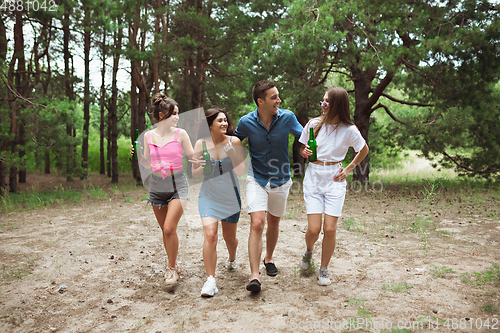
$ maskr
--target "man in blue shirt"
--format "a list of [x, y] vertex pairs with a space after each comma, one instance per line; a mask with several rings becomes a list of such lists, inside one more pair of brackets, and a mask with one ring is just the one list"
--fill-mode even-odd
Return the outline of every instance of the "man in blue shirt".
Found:
[[296, 137], [300, 137], [303, 128], [291, 111], [277, 108], [280, 103], [279, 92], [274, 82], [264, 80], [256, 83], [252, 90], [254, 100], [257, 105], [257, 109], [241, 118], [238, 124], [235, 134], [241, 141], [248, 137], [251, 164], [247, 179], [247, 198], [248, 210], [251, 220], [251, 226], [248, 244], [251, 277], [246, 289], [255, 293], [261, 292], [261, 285], [259, 271], [259, 266], [262, 250], [262, 236], [267, 215], [268, 228], [266, 234], [266, 254], [263, 261], [268, 275], [276, 276], [278, 272], [273, 262], [273, 254], [279, 234], [279, 223], [286, 210], [286, 202], [291, 184], [289, 155], [288, 153], [289, 131]]

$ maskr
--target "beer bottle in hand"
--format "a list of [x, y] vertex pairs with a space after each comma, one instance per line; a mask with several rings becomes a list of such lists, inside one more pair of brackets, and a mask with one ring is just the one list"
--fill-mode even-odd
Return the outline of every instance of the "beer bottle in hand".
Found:
[[210, 161], [210, 156], [207, 150], [206, 144], [205, 140], [203, 140], [202, 145], [203, 145], [203, 149], [202, 158], [205, 162], [205, 164], [203, 172], [206, 175], [208, 175], [212, 173], [212, 169]]
[[310, 131], [310, 137], [308, 141], [309, 149], [312, 150], [312, 155], [309, 156], [308, 159], [309, 162], [313, 162], [317, 161], [317, 143], [314, 137], [314, 130], [311, 126]]
[[134, 152], [132, 158], [133, 161], [138, 161], [138, 151], [140, 148], [140, 143], [138, 137], [139, 139], [139, 131], [140, 130], [136, 129], [135, 134], [135, 140], [132, 141], [133, 149], [134, 147]]

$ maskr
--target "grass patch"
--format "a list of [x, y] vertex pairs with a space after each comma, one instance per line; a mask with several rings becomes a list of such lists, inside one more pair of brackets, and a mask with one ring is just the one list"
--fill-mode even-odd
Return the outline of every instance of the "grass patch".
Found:
[[348, 229], [348, 231], [352, 229], [356, 224], [355, 219], [351, 217], [347, 220], [343, 220], [343, 223], [346, 228], [347, 231]]
[[420, 215], [416, 215], [415, 217], [415, 221], [413, 222], [409, 228], [411, 232], [420, 233], [424, 233], [432, 229], [431, 222], [434, 222], [433, 221], [431, 217], [427, 217]]
[[430, 270], [430, 274], [436, 277], [445, 278], [447, 277], [446, 274], [455, 273], [452, 268], [447, 268], [443, 265], [444, 266], [439, 267], [435, 265], [431, 265], [432, 267]]
[[27, 261], [29, 262], [23, 263], [23, 262], [18, 264], [8, 265], [3, 264], [2, 267], [1, 271], [1, 275], [3, 278], [10, 279], [21, 279], [26, 276], [32, 274], [35, 265], [33, 260]]
[[28, 193], [9, 193], [1, 198], [0, 212], [27, 210], [39, 209], [56, 203], [69, 202], [78, 202], [82, 201], [82, 194], [69, 188], [66, 189], [61, 186], [52, 191], [48, 191]]
[[500, 268], [499, 264], [492, 263], [492, 268], [481, 273], [476, 272], [470, 273], [465, 273], [460, 276], [460, 279], [463, 283], [479, 285], [482, 285], [489, 282], [492, 282], [496, 284], [500, 284]]
[[92, 187], [94, 186], [90, 187], [85, 191], [92, 199], [103, 199], [108, 197], [108, 195], [107, 193], [103, 191], [103, 187]]
[[488, 303], [480, 307], [479, 312], [482, 313], [491, 314], [495, 314], [500, 313], [499, 308], [499, 307], [492, 303]]
[[413, 286], [409, 284], [405, 281], [402, 282], [398, 284], [384, 284], [382, 285], [382, 289], [387, 290], [389, 290], [397, 292], [405, 292], [409, 293], [413, 287]]
[[[125, 202], [132, 202], [136, 200], [129, 193], [137, 191], [137, 186], [133, 183], [124, 182], [105, 191], [103, 186], [94, 186], [91, 184], [87, 185], [82, 189], [77, 190], [70, 187], [65, 187], [62, 185], [57, 186], [52, 190], [37, 191], [35, 187], [29, 192], [17, 193], [10, 193], [5, 191], [0, 197], [0, 213], [6, 213], [20, 211], [33, 210], [40, 209], [58, 204], [72, 204], [89, 200], [104, 200], [110, 198], [110, 195], [120, 195], [124, 197]], [[146, 200], [150, 193], [143, 193], [141, 200]]]
[[364, 305], [366, 303], [366, 299], [364, 298], [360, 299], [354, 298], [350, 298], [345, 302], [353, 304], [359, 304]]
[[348, 220], [343, 220], [343, 223], [346, 229], [346, 230], [351, 231], [351, 230], [361, 232], [363, 232], [362, 228], [359, 226], [355, 219], [351, 217], [352, 218], [346, 219]]

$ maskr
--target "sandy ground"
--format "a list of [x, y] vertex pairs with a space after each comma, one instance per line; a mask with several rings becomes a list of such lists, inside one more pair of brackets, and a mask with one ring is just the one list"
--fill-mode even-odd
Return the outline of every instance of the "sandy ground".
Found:
[[[109, 189], [104, 198], [34, 210], [0, 214], [0, 332], [297, 332], [316, 331], [339, 332], [481, 332], [500, 330], [500, 286], [496, 283], [464, 283], [463, 274], [492, 272], [492, 263], [500, 263], [500, 212], [497, 193], [436, 188], [402, 189], [396, 186], [349, 192], [337, 233], [337, 248], [330, 264], [331, 286], [324, 287], [317, 285], [317, 271], [308, 277], [299, 270], [298, 264], [305, 245], [304, 238], [307, 221], [299, 182], [293, 185], [275, 254], [279, 275], [269, 278], [261, 266], [262, 292], [254, 296], [245, 290], [249, 275], [247, 248], [250, 221], [246, 213], [242, 214], [238, 228], [240, 247], [237, 270], [229, 272], [224, 269], [227, 252], [219, 231], [217, 281], [219, 293], [212, 298], [200, 298], [200, 290], [206, 278], [202, 258], [202, 228], [194, 198], [179, 225], [181, 281], [174, 287], [165, 287], [162, 282], [167, 260], [159, 228], [151, 208], [141, 201], [147, 191], [140, 188], [125, 192]], [[45, 187], [29, 175], [26, 189]], [[321, 236], [314, 254], [315, 262], [320, 263]], [[64, 181], [54, 176], [50, 186]], [[99, 176], [94, 176], [93, 185], [99, 184]], [[73, 188], [85, 186], [75, 181]]]

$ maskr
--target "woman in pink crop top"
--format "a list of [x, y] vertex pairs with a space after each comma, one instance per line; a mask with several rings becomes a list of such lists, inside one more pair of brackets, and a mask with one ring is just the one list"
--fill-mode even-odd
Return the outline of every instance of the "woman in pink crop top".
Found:
[[168, 264], [165, 275], [165, 285], [176, 285], [179, 275], [179, 270], [176, 262], [177, 258], [179, 242], [176, 231], [178, 223], [183, 213], [184, 208], [188, 200], [188, 193], [189, 184], [182, 168], [182, 157], [184, 152], [193, 164], [197, 165], [200, 161], [192, 159], [194, 151], [186, 131], [177, 127], [179, 109], [177, 102], [158, 92], [152, 99], [153, 117], [157, 122], [154, 129], [147, 132], [144, 137], [145, 144], [141, 145], [141, 150], [138, 155], [141, 166], [141, 171], [152, 169], [152, 173], [147, 180], [150, 184], [150, 190], [148, 202], [152, 204], [154, 213], [163, 233], [163, 242], [168, 258]]

